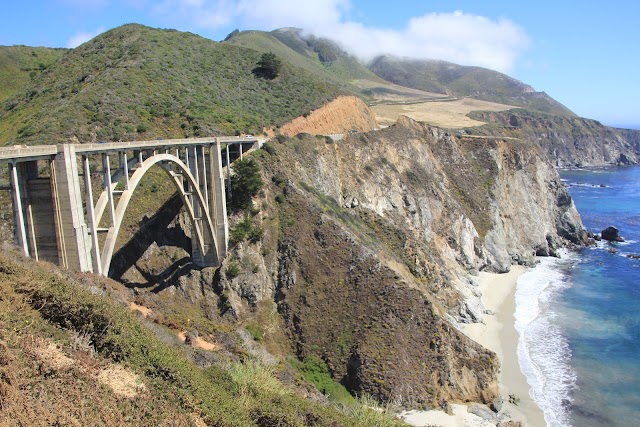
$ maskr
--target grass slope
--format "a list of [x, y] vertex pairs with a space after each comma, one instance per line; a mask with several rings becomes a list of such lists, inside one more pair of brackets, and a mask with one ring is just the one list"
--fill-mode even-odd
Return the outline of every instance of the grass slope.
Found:
[[382, 56], [375, 59], [369, 66], [372, 71], [382, 78], [399, 85], [431, 92], [451, 94], [460, 97], [472, 97], [483, 100], [517, 106], [558, 115], [574, 116], [570, 110], [543, 92], [536, 92], [529, 86], [504, 74], [491, 70], [479, 67], [463, 66], [443, 61], [429, 60], [402, 60], [387, 56]]
[[66, 51], [66, 49], [56, 49], [41, 47], [15, 46], [0, 46], [0, 83], [0, 103], [22, 91], [45, 70], [59, 59]]
[[302, 68], [319, 77], [340, 85], [353, 92], [361, 94], [361, 89], [353, 85], [354, 80], [368, 80], [379, 83], [385, 82], [330, 40], [311, 36], [303, 37], [300, 29], [290, 28], [282, 28], [271, 32], [253, 31], [245, 31], [235, 34], [223, 43], [251, 48], [263, 52], [272, 52], [285, 60]]
[[281, 124], [320, 106], [342, 92], [338, 86], [285, 61], [280, 75], [272, 81], [258, 78], [252, 72], [261, 55], [258, 51], [228, 44], [217, 43], [192, 34], [170, 30], [162, 30], [131, 24], [113, 29], [70, 51], [36, 78], [26, 91], [4, 102], [0, 111], [0, 144], [38, 144], [74, 141], [127, 140], [161, 137], [185, 137], [246, 132], [257, 133], [265, 126]]
[[[400, 426], [404, 424], [389, 414], [380, 413], [361, 404], [343, 408], [314, 404], [302, 398], [275, 378], [273, 369], [251, 362], [220, 366], [197, 367], [178, 349], [161, 341], [133, 314], [108, 296], [110, 284], [105, 278], [63, 272], [49, 265], [22, 259], [6, 247], [0, 253], [0, 408], [0, 425], [176, 425], [255, 426]], [[114, 376], [122, 377], [119, 386], [129, 377], [136, 378], [135, 385], [128, 395], [113, 383]], [[104, 372], [111, 373], [104, 383]]]

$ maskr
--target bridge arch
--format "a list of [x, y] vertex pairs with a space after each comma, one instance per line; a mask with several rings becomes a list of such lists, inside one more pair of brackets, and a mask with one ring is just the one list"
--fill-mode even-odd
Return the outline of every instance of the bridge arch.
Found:
[[[100, 262], [103, 274], [108, 275], [118, 234], [128, 206], [132, 196], [138, 185], [148, 170], [155, 165], [159, 164], [174, 184], [187, 211], [200, 253], [207, 254], [207, 246], [213, 246], [213, 254], [216, 265], [220, 260], [220, 249], [217, 242], [214, 225], [204, 197], [197, 181], [191, 172], [190, 168], [177, 157], [170, 154], [155, 154], [142, 162], [130, 178], [128, 187], [122, 193], [117, 204], [113, 226], [109, 228], [101, 254]], [[200, 207], [201, 218], [196, 216], [195, 208], [190, 197], [191, 194]], [[178, 169], [179, 174], [166, 167], [170, 165]], [[188, 192], [185, 188], [183, 178], [188, 182]], [[99, 199], [104, 200], [103, 195]]]

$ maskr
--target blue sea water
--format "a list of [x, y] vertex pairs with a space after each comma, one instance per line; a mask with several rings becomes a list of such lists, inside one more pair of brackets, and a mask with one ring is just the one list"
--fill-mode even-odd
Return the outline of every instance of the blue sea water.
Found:
[[[554, 427], [640, 426], [640, 260], [630, 259], [627, 254], [640, 254], [640, 167], [608, 169], [561, 171], [561, 176], [568, 187], [587, 230], [596, 233], [610, 225], [617, 226], [626, 243], [599, 243], [597, 247], [562, 253], [561, 259], [544, 258], [539, 266], [519, 278], [516, 294], [516, 328], [520, 334], [518, 353], [521, 366], [532, 388], [532, 397], [544, 411], [547, 424]], [[619, 252], [610, 253], [612, 247]]]

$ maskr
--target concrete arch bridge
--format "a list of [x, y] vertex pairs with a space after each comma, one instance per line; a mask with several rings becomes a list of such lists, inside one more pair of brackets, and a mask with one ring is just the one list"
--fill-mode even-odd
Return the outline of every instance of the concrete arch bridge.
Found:
[[[227, 254], [229, 233], [226, 208], [225, 191], [230, 192], [230, 170], [226, 168], [226, 185], [223, 171], [231, 162], [259, 145], [258, 138], [214, 137], [202, 138], [87, 144], [73, 144], [0, 147], [0, 163], [8, 163], [14, 220], [15, 239], [24, 254], [33, 258], [47, 260], [67, 268], [108, 276], [118, 234], [132, 197], [148, 170], [155, 166], [161, 167], [174, 185], [186, 209], [192, 228], [192, 261], [199, 266], [218, 266]], [[91, 177], [97, 167], [102, 179], [102, 191], [96, 198]]]

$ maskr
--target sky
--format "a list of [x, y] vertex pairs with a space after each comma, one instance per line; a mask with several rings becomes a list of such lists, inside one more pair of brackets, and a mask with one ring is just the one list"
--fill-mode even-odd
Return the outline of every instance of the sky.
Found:
[[109, 29], [128, 23], [137, 23], [159, 28], [170, 28], [194, 33], [218, 41], [234, 30], [271, 30], [283, 27], [298, 27], [319, 36], [338, 38], [345, 49], [365, 62], [378, 54], [393, 54], [401, 57], [440, 59], [465, 65], [477, 65], [503, 72], [548, 94], [581, 116], [598, 120], [607, 125], [640, 128], [640, 89], [638, 78], [640, 66], [640, 2], [633, 0], [610, 0], [606, 2], [564, 0], [513, 1], [343, 0], [25, 0], [21, 1], [5, 0], [1, 8], [0, 45], [19, 45], [73, 48]]

